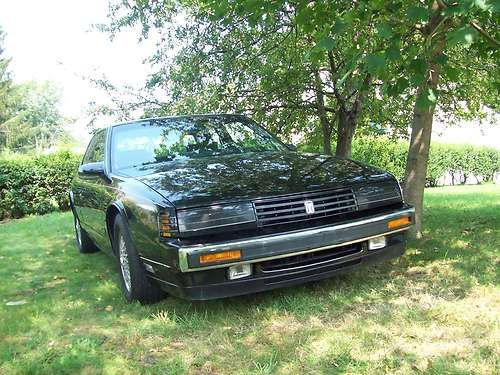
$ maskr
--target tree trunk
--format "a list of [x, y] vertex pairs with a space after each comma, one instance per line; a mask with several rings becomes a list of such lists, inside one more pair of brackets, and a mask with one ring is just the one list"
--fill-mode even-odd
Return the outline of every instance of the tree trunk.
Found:
[[337, 137], [336, 150], [336, 156], [350, 158], [352, 153], [352, 141], [356, 127], [356, 123], [352, 121], [348, 113], [343, 110], [339, 110], [338, 123]]
[[322, 86], [322, 82], [318, 70], [314, 68], [314, 77], [316, 96], [317, 115], [318, 115], [321, 125], [323, 140], [323, 152], [328, 155], [332, 155], [331, 139], [332, 131], [330, 122], [329, 122], [325, 107], [324, 96]]
[[[415, 103], [411, 131], [411, 136], [405, 174], [405, 198], [407, 202], [415, 207], [415, 225], [411, 234], [413, 237], [422, 238], [422, 224], [423, 202], [424, 192], [432, 129], [435, 104], [423, 107], [419, 105], [418, 98], [426, 93], [430, 87], [436, 94], [440, 73], [440, 65], [435, 62], [434, 57], [442, 53], [445, 46], [445, 35], [442, 31], [432, 42], [430, 58], [428, 60], [428, 68], [426, 72], [426, 78], [419, 87], [417, 93], [417, 99]], [[442, 22], [439, 6], [436, 0], [432, 5], [433, 14], [429, 23], [427, 35], [431, 37]]]
[[322, 127], [323, 139], [323, 149], [324, 153], [328, 155], [332, 155], [331, 138], [331, 133], [332, 135], [330, 124], [329, 126], [328, 120], [326, 118], [320, 117]]
[[[426, 177], [427, 166], [429, 153], [433, 121], [434, 107], [420, 108], [415, 104], [412, 126], [411, 136], [406, 166], [405, 181], [405, 198], [407, 202], [415, 207], [415, 225], [412, 235], [418, 238], [421, 238], [423, 202], [423, 199]], [[419, 88], [419, 93], [424, 89]]]
[[368, 89], [371, 83], [372, 77], [368, 72], [361, 87], [358, 92], [350, 110], [346, 110], [345, 106], [345, 102], [340, 104], [338, 119], [337, 139], [336, 152], [336, 156], [349, 158], [352, 154], [352, 142], [359, 118], [362, 111], [364, 102], [366, 98]]

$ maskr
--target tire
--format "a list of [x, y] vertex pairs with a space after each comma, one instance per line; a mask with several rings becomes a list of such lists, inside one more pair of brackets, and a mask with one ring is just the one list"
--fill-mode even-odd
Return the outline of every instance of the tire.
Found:
[[76, 246], [80, 253], [93, 253], [99, 251], [99, 250], [95, 245], [81, 225], [79, 219], [73, 210], [74, 224], [75, 232]]
[[125, 297], [129, 302], [138, 301], [142, 304], [147, 304], [157, 302], [165, 297], [166, 294], [160, 289], [156, 282], [148, 277], [131, 238], [129, 233], [127, 224], [125, 220], [121, 215], [117, 215], [114, 222], [113, 239], [113, 249], [117, 259], [117, 263], [120, 279], [121, 288]]

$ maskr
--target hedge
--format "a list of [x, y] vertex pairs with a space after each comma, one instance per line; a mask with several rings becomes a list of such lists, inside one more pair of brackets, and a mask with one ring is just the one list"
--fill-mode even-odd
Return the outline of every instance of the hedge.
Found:
[[65, 151], [37, 157], [12, 154], [0, 156], [0, 220], [11, 218], [18, 218], [30, 214], [42, 214], [58, 210], [65, 210], [69, 208], [68, 196], [69, 186], [81, 160], [81, 156]]
[[[63, 151], [45, 156], [32, 157], [15, 155], [0, 156], [0, 220], [11, 218], [17, 218], [30, 214], [42, 214], [57, 210], [68, 210], [68, 190], [82, 156]], [[452, 145], [433, 143], [431, 147], [427, 175], [427, 186], [436, 186], [440, 178], [447, 173], [451, 175], [455, 183], [465, 183], [474, 175], [478, 182], [492, 180], [496, 172], [500, 171], [500, 150], [492, 148], [463, 145]], [[389, 170], [400, 180], [404, 180], [405, 166], [408, 146], [408, 142], [396, 141], [385, 138], [358, 138], [353, 143], [353, 158]], [[311, 144], [299, 146], [302, 151], [319, 151], [319, 146]]]
[[[500, 171], [500, 150], [495, 148], [479, 146], [445, 144], [432, 142], [430, 150], [427, 173], [427, 186], [437, 186], [439, 179], [449, 173], [454, 183], [464, 183], [470, 181], [472, 174], [475, 178], [474, 182], [484, 182], [491, 181], [494, 177], [496, 172]], [[400, 181], [404, 180], [406, 162], [408, 147], [408, 142], [391, 140], [387, 138], [360, 137], [353, 141], [352, 158], [387, 170], [394, 174]], [[313, 144], [304, 144], [299, 146], [300, 150], [317, 152], [320, 146]]]

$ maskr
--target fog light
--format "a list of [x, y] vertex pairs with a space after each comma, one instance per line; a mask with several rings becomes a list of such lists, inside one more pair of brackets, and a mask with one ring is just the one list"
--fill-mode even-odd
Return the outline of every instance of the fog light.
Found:
[[243, 278], [251, 275], [252, 273], [252, 268], [250, 264], [239, 264], [241, 265], [237, 265], [229, 267], [228, 272], [228, 277], [231, 281], [232, 280]]
[[380, 236], [370, 239], [368, 242], [368, 249], [370, 250], [374, 250], [382, 248], [386, 246], [386, 237], [384, 236]]

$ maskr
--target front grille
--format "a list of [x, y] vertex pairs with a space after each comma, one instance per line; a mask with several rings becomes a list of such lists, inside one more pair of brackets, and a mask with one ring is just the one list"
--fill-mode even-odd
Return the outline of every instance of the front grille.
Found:
[[271, 273], [286, 270], [290, 270], [323, 264], [334, 261], [347, 256], [356, 254], [361, 252], [363, 248], [363, 243], [357, 243], [340, 247], [303, 254], [261, 262], [259, 266], [261, 271], [264, 273]]
[[[259, 227], [264, 227], [299, 221], [310, 220], [327, 217], [352, 212], [357, 210], [356, 200], [351, 189], [343, 189], [343, 190], [312, 192], [262, 199], [253, 201], [257, 217]], [[314, 213], [306, 213], [305, 201], [312, 201], [314, 205]]]

